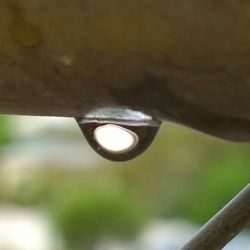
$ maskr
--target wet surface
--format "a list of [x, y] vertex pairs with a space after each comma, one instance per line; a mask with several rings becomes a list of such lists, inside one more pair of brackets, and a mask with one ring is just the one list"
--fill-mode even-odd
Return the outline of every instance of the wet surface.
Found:
[[249, 71], [250, 59], [250, 36], [248, 31], [250, 23], [249, 11], [250, 4], [245, 1], [205, 1], [201, 3], [195, 0], [179, 1], [145, 0], [131, 3], [124, 0], [94, 1], [84, 0], [38, 1], [5, 0], [0, 3], [0, 43], [0, 113], [82, 117], [92, 109], [101, 105], [106, 106], [115, 104], [122, 105], [146, 112], [162, 120], [172, 120], [217, 136], [237, 141], [250, 141], [250, 75]]

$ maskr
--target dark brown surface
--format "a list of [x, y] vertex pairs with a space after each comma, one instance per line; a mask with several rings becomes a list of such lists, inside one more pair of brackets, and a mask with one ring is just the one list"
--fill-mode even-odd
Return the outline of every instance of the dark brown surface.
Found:
[[0, 7], [0, 113], [16, 114], [70, 116], [79, 117], [95, 106], [117, 104], [127, 106], [144, 111], [163, 120], [169, 119], [221, 137], [242, 141], [250, 141], [250, 14], [250, 2], [245, 0], [206, 0], [202, 1], [194, 0], [181, 1], [161, 0], [42, 0], [2, 0]]
[[230, 241], [243, 230], [246, 226], [250, 224], [250, 183], [246, 188], [239, 193], [235, 198], [216, 215], [205, 225], [199, 231], [181, 250], [220, 250]]

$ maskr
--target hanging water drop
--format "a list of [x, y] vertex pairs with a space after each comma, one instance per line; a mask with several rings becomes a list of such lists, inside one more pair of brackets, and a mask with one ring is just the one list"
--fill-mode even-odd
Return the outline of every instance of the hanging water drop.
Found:
[[132, 159], [146, 150], [154, 138], [160, 126], [161, 122], [152, 118], [152, 117], [141, 112], [122, 107], [108, 107], [96, 109], [89, 113], [83, 118], [76, 119], [80, 127], [88, 142], [97, 153], [107, 159], [115, 161], [124, 161]]
[[96, 130], [95, 128], [94, 134], [96, 141], [105, 149], [110, 152], [117, 153], [123, 153], [128, 152], [137, 145], [138, 141], [138, 136], [133, 132], [132, 131], [120, 126], [112, 124], [108, 124], [97, 127]]

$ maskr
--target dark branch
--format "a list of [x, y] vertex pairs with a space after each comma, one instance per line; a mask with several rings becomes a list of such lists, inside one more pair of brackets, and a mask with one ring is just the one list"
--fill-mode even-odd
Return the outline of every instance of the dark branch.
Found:
[[239, 193], [233, 200], [216, 215], [206, 224], [199, 231], [181, 250], [220, 250], [239, 233], [250, 223], [250, 183], [246, 188]]

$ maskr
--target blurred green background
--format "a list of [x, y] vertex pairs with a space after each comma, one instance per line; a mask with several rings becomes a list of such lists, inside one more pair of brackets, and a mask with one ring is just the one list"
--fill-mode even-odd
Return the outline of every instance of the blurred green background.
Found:
[[[196, 131], [170, 123], [165, 123], [150, 148], [142, 155], [136, 159], [125, 163], [113, 163], [101, 158], [90, 149], [73, 120], [67, 119], [62, 119], [52, 124], [57, 118], [51, 118], [0, 116], [0, 203], [23, 208], [33, 208], [44, 212], [62, 240], [62, 248], [75, 250], [82, 249], [94, 249], [98, 242], [108, 239], [115, 239], [126, 242], [135, 240], [153, 218], [159, 218], [163, 220], [182, 219], [194, 225], [199, 225], [204, 223], [222, 207], [250, 181], [250, 144], [236, 144], [214, 138]], [[53, 160], [44, 160], [46, 153], [52, 155]], [[47, 119], [52, 119], [47, 125], [42, 125]], [[28, 148], [37, 149], [33, 152]], [[74, 163], [77, 157], [78, 163]]]

